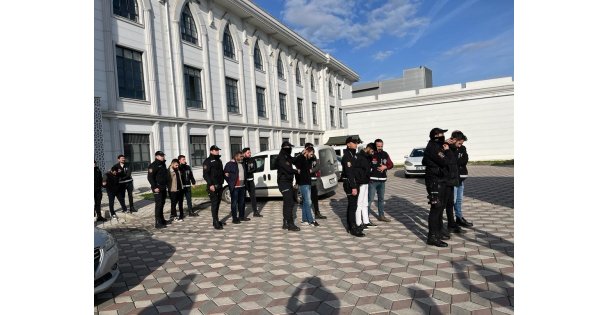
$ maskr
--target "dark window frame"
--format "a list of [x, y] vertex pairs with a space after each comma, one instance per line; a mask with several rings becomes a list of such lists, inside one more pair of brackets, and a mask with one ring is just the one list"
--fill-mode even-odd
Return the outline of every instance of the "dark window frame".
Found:
[[329, 80], [328, 85], [328, 91], [330, 96], [334, 96], [333, 89], [333, 85], [331, 80]]
[[336, 127], [335, 122], [335, 115], [334, 110], [335, 112], [335, 106], [330, 106], [330, 119], [331, 125], [332, 127]]
[[283, 64], [282, 59], [280, 53], [279, 56], [277, 60], [277, 74], [280, 79], [285, 79], [284, 67]]
[[297, 98], [298, 116], [298, 120], [300, 123], [304, 123], [304, 119], [303, 104], [303, 99], [299, 98]]
[[139, 6], [137, 0], [113, 0], [113, 14], [125, 18], [134, 22], [139, 23]]
[[339, 113], [339, 122], [340, 128], [344, 128], [343, 119], [343, 110], [340, 108], [338, 109]]
[[116, 62], [116, 71], [119, 97], [122, 98], [146, 100], [144, 71], [143, 66], [143, 52], [137, 51], [132, 49], [117, 45], [115, 54]]
[[266, 89], [262, 87], [256, 86], [256, 99], [258, 114], [259, 117], [267, 118], [266, 106], [265, 101], [265, 93]]
[[[203, 162], [207, 156], [206, 151], [207, 143], [205, 135], [190, 135], [189, 139], [190, 155], [190, 163], [192, 167], [196, 167], [203, 166]], [[196, 142], [192, 141], [196, 139]], [[201, 140], [198, 139], [203, 139]]]
[[[261, 137], [259, 138], [260, 146], [260, 152], [269, 150], [270, 140], [269, 142], [269, 137]], [[262, 147], [262, 145], [265, 145], [265, 148]], [[264, 141], [261, 140], [265, 139], [264, 140]]]
[[254, 60], [255, 68], [258, 70], [264, 71], [263, 60], [263, 58], [257, 41], [254, 48]]
[[229, 26], [226, 26], [223, 36], [223, 51], [224, 57], [227, 57], [232, 59], [236, 59], [236, 56], [234, 43], [229, 28]]
[[318, 125], [317, 114], [317, 104], [316, 102], [312, 102], [312, 109], [313, 123], [314, 125]]
[[226, 90], [226, 103], [229, 113], [239, 113], [238, 89], [238, 80], [233, 79], [229, 77], [225, 77], [226, 84], [225, 82]]
[[148, 166], [150, 163], [150, 154], [151, 150], [150, 145], [150, 134], [128, 133], [122, 133], [123, 147], [123, 151], [127, 160], [127, 164], [131, 168], [132, 172], [141, 172], [146, 171]]
[[183, 10], [181, 16], [180, 22], [181, 38], [183, 40], [198, 46], [198, 33], [196, 24], [188, 5], [186, 5]]
[[[201, 73], [201, 69], [196, 68], [184, 65], [184, 88], [186, 107], [189, 108], [196, 108], [203, 109], [202, 88]], [[191, 90], [194, 89], [194, 91]]]
[[302, 85], [301, 74], [299, 64], [297, 64], [296, 67], [295, 76], [296, 80], [296, 84], [301, 86]]
[[314, 74], [312, 73], [312, 69], [311, 72], [310, 79], [311, 87], [311, 91], [316, 91], [315, 89], [316, 87], [314, 78]]
[[[232, 159], [232, 156], [237, 152], [242, 150], [243, 146], [243, 137], [241, 136], [231, 136], [229, 137], [230, 151], [230, 159]], [[234, 141], [233, 143], [233, 140], [237, 140], [238, 138], [238, 141]]]
[[279, 93], [280, 114], [280, 116], [281, 120], [286, 121], [288, 121], [287, 110], [287, 95], [284, 93]]

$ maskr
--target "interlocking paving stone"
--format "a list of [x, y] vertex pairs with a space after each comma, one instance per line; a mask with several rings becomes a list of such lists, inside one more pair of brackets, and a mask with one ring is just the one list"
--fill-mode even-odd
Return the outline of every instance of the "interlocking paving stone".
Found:
[[[225, 229], [220, 231], [212, 230], [208, 203], [198, 206], [200, 217], [188, 217], [182, 222], [170, 224], [167, 229], [155, 230], [153, 226], [154, 203], [136, 198], [137, 214], [119, 214], [120, 219], [96, 225], [111, 232], [119, 243], [121, 276], [108, 291], [95, 296], [96, 314], [199, 314], [269, 314], [292, 313], [287, 307], [296, 308], [297, 314], [436, 314], [512, 314], [514, 296], [513, 167], [471, 166], [463, 207], [464, 215], [476, 225], [460, 236], [453, 233], [449, 248], [439, 248], [426, 245], [428, 207], [423, 179], [418, 178], [404, 179], [402, 170], [390, 170], [386, 188], [385, 213], [392, 221], [387, 223], [374, 220], [379, 227], [367, 229], [365, 238], [354, 238], [345, 232], [342, 221], [346, 213], [345, 195], [340, 186], [333, 196], [319, 198], [321, 213], [329, 217], [316, 228], [300, 224], [302, 232], [289, 232], [281, 229], [282, 205], [280, 199], [261, 199], [257, 202], [265, 216], [239, 225], [230, 224], [229, 204], [221, 203], [219, 217], [228, 219]], [[107, 213], [107, 197], [104, 196], [103, 207]], [[375, 201], [370, 212], [377, 213]]]

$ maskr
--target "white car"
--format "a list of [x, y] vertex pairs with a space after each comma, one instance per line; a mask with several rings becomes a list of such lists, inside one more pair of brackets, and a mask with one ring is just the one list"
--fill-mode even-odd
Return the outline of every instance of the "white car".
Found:
[[[256, 160], [257, 172], [253, 174], [256, 190], [256, 197], [281, 197], [282, 195], [278, 189], [277, 176], [277, 170], [274, 166], [274, 163], [280, 151], [280, 149], [259, 152], [251, 157]], [[317, 160], [321, 165], [320, 170], [321, 175], [317, 182], [317, 187], [319, 196], [335, 191], [338, 183], [338, 179], [336, 175], [337, 161], [335, 153], [332, 147], [322, 145], [320, 146], [315, 146], [315, 153]], [[230, 194], [226, 181], [222, 193], [222, 199], [226, 202], [230, 202]], [[305, 148], [301, 147], [294, 147], [292, 150], [292, 156], [300, 152]]]
[[422, 160], [424, 155], [425, 147], [417, 147], [412, 150], [410, 154], [405, 156], [404, 169], [406, 178], [417, 175], [425, 175], [425, 166], [422, 165]]
[[96, 294], [106, 290], [116, 281], [120, 273], [118, 266], [118, 259], [119, 255], [118, 250], [118, 246], [113, 236], [105, 230], [94, 227], [94, 294]]

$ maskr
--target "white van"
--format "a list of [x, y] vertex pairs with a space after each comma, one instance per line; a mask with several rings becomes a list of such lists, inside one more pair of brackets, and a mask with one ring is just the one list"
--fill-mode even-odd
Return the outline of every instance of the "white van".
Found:
[[[274, 166], [274, 163], [280, 151], [280, 149], [264, 151], [251, 156], [256, 161], [257, 171], [254, 175], [254, 180], [256, 188], [256, 197], [280, 197], [282, 196], [278, 188], [277, 177], [277, 170]], [[333, 147], [322, 145], [320, 146], [315, 146], [315, 154], [320, 165], [321, 177], [317, 179], [317, 187], [319, 196], [335, 191], [338, 184], [338, 178], [336, 177], [337, 161]], [[226, 182], [222, 194], [222, 199], [227, 202], [230, 202], [230, 194]], [[298, 154], [305, 148], [301, 147], [294, 147], [292, 150], [292, 157]]]

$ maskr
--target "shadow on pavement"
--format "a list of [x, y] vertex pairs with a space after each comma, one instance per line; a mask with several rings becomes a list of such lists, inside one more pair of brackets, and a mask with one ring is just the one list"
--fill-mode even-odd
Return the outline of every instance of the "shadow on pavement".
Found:
[[329, 203], [331, 209], [334, 213], [340, 220], [344, 227], [346, 232], [347, 232], [348, 234], [349, 228], [346, 217], [347, 202], [347, 198], [343, 197], [345, 198], [340, 199], [332, 198]]
[[119, 269], [121, 274], [113, 286], [106, 291], [95, 295], [94, 301], [94, 305], [98, 306], [128, 291], [141, 284], [148, 288], [154, 284], [159, 284], [155, 279], [144, 280], [166, 262], [176, 251], [175, 247], [168, 243], [157, 239], [147, 230], [139, 228], [107, 228], [106, 231], [113, 235], [119, 247]]
[[469, 177], [464, 182], [465, 189], [464, 190], [464, 198], [472, 198], [483, 201], [500, 206], [514, 208], [514, 177]]
[[[385, 212], [389, 214], [396, 220], [405, 226], [411, 232], [424, 242], [426, 242], [428, 230], [428, 217], [429, 209], [421, 207], [412, 203], [408, 200], [401, 197], [393, 196], [385, 202]], [[463, 234], [451, 234], [455, 238], [461, 238], [465, 241], [491, 249], [500, 251], [513, 258], [513, 243], [509, 241], [477, 227], [470, 228], [462, 228], [467, 232]], [[444, 227], [447, 227], [447, 221], [444, 210], [444, 220], [443, 218]], [[485, 242], [480, 242], [475, 238], [482, 238]]]
[[[340, 302], [337, 296], [325, 289], [324, 288], [322, 281], [318, 276], [305, 278], [296, 288], [297, 288], [291, 296], [286, 307], [290, 311], [294, 313], [311, 312], [315, 311], [320, 314], [332, 314], [334, 310], [338, 310], [340, 307]], [[327, 301], [334, 301], [329, 303], [323, 303]]]

